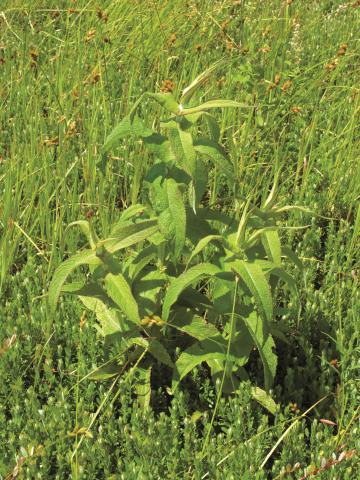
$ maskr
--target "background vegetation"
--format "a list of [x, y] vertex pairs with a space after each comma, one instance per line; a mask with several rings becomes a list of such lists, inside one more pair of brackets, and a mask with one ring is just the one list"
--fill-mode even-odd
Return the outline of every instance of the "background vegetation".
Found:
[[[359, 152], [360, 52], [357, 30], [360, 20], [360, 1], [194, 1], [170, 0], [54, 1], [1, 0], [0, 9], [1, 134], [0, 139], [0, 341], [0, 475], [4, 478], [243, 478], [289, 478], [356, 479], [359, 420], [359, 288], [360, 171]], [[273, 395], [282, 408], [272, 417], [251, 399], [247, 383], [239, 394], [221, 403], [205, 455], [201, 453], [215, 400], [213, 388], [204, 370], [198, 369], [171, 402], [163, 391], [156, 392], [153, 411], [145, 413], [134, 405], [127, 384], [120, 384], [118, 397], [105, 402], [89, 434], [83, 435], [92, 417], [109, 393], [108, 383], [78, 382], [101, 358], [91, 315], [84, 321], [81, 305], [65, 297], [54, 316], [48, 309], [46, 297], [51, 274], [62, 259], [84, 245], [84, 240], [75, 228], [64, 234], [68, 223], [91, 215], [100, 231], [107, 232], [123, 208], [135, 202], [141, 194], [141, 180], [150, 158], [139, 142], [126, 141], [104, 166], [98, 153], [105, 137], [143, 91], [159, 91], [170, 79], [177, 93], [211, 63], [225, 56], [226, 62], [206, 85], [201, 101], [220, 96], [257, 106], [254, 111], [227, 110], [221, 115], [223, 143], [236, 167], [241, 194], [257, 203], [271, 185], [275, 168], [281, 167], [280, 198], [285, 204], [299, 204], [317, 212], [315, 217], [300, 212], [288, 214], [287, 225], [303, 225], [304, 229], [284, 231], [284, 236], [306, 265], [303, 273], [295, 272], [303, 305], [299, 325], [290, 323], [289, 345], [278, 346], [279, 366]], [[217, 198], [222, 186], [215, 174], [210, 175], [209, 194]], [[151, 123], [158, 106], [150, 104], [140, 110], [143, 118]], [[326, 395], [325, 399], [303, 417], [298, 417]], [[73, 451], [82, 435], [83, 441], [75, 456]]]

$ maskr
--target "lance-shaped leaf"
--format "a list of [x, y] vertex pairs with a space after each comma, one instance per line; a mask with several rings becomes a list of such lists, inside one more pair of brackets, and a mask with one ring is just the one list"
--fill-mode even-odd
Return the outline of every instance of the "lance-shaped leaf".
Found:
[[173, 373], [172, 386], [172, 393], [175, 391], [180, 381], [194, 368], [204, 362], [215, 360], [234, 362], [237, 360], [235, 356], [227, 352], [227, 343], [223, 337], [220, 334], [213, 343], [211, 339], [196, 343], [191, 346], [182, 352], [175, 364], [175, 368]]
[[205, 111], [216, 108], [241, 108], [239, 107], [245, 108], [249, 106], [232, 100], [218, 99], [220, 100], [211, 100], [202, 104], [198, 106], [184, 109], [179, 112], [179, 115], [187, 115]]
[[230, 226], [234, 223], [234, 219], [222, 212], [214, 210], [212, 210], [208, 208], [199, 208], [197, 214], [200, 218], [209, 221], [213, 221], [222, 223], [228, 226]]
[[74, 282], [63, 285], [61, 289], [61, 293], [69, 293], [75, 295], [97, 298], [102, 299], [106, 299], [106, 293], [98, 283], [90, 281], [90, 282], [81, 281], [77, 282]]
[[136, 324], [140, 324], [140, 318], [137, 303], [133, 295], [129, 285], [126, 281], [122, 274], [116, 274], [108, 273], [105, 278], [105, 284], [106, 290], [109, 296], [126, 316], [130, 321]]
[[151, 339], [149, 342], [148, 350], [150, 354], [160, 362], [166, 365], [171, 368], [175, 367], [168, 352], [165, 347], [161, 344], [159, 340], [155, 339]]
[[127, 275], [131, 281], [131, 283], [134, 282], [143, 269], [150, 263], [157, 254], [157, 249], [154, 245], [150, 245], [150, 246], [140, 251], [135, 257], [131, 259], [127, 265]]
[[151, 394], [151, 367], [150, 365], [147, 367], [138, 366], [136, 371], [135, 382], [135, 389], [138, 401], [140, 408], [147, 410], [150, 406]]
[[275, 414], [279, 407], [278, 406], [273, 399], [267, 392], [260, 388], [256, 386], [251, 388], [251, 393], [252, 397], [261, 405], [274, 415], [276, 415]]
[[143, 215], [143, 214], [146, 210], [145, 206], [141, 204], [133, 204], [124, 210], [121, 215], [120, 220], [113, 225], [112, 231], [116, 231], [119, 228], [126, 225], [125, 221], [126, 222], [130, 220], [134, 217], [138, 217]]
[[265, 230], [261, 235], [261, 240], [264, 247], [269, 260], [273, 262], [277, 266], [281, 266], [281, 244], [279, 235], [276, 230]]
[[99, 240], [95, 231], [92, 225], [89, 221], [85, 220], [81, 220], [70, 223], [66, 228], [65, 233], [66, 233], [68, 229], [74, 226], [79, 226], [81, 230], [86, 237], [88, 241], [91, 248], [94, 249], [96, 245]]
[[74, 255], [63, 262], [55, 271], [51, 282], [49, 288], [48, 296], [50, 308], [54, 311], [63, 286], [70, 274], [77, 268], [83, 265], [97, 265], [100, 263], [100, 259], [98, 258], [93, 250], [86, 250]]
[[276, 267], [275, 267], [270, 270], [270, 274], [276, 276], [280, 279], [284, 281], [297, 296], [299, 295], [297, 285], [295, 279], [282, 268]]
[[276, 267], [271, 270], [270, 273], [278, 278], [288, 285], [289, 288], [291, 289], [295, 296], [295, 300], [297, 305], [298, 312], [300, 312], [301, 307], [300, 302], [300, 297], [298, 288], [295, 279], [282, 268]]
[[215, 142], [218, 143], [220, 139], [220, 130], [219, 125], [215, 117], [207, 112], [206, 111], [203, 115], [208, 125], [209, 130], [211, 139]]
[[118, 310], [116, 310], [109, 305], [109, 303], [99, 298], [79, 295], [79, 297], [82, 302], [85, 306], [87, 308], [95, 313], [96, 317], [100, 324], [100, 328], [98, 328], [99, 331], [104, 337], [115, 334], [122, 331], [122, 327], [123, 321]]
[[[215, 342], [219, 335], [219, 331], [217, 329], [213, 324], [206, 322], [203, 318], [196, 315], [189, 311], [180, 311], [176, 316], [172, 321], [173, 322], [167, 324], [168, 326], [185, 333], [198, 340], [214, 339]], [[223, 338], [220, 343], [223, 347]]]
[[164, 108], [171, 113], [178, 114], [180, 107], [173, 96], [170, 92], [162, 93], [158, 93], [144, 92], [138, 99], [134, 104], [131, 110], [129, 115], [130, 121], [133, 121], [137, 110], [140, 104], [144, 99], [149, 98], [154, 100], [158, 103]]
[[86, 308], [94, 312], [98, 321], [100, 322], [100, 326], [96, 326], [101, 335], [106, 336], [116, 333], [122, 330], [123, 320], [115, 304], [108, 296], [103, 288], [98, 283], [92, 282], [87, 283], [81, 282], [72, 282], [74, 283], [63, 285], [61, 292], [68, 293], [78, 296]]
[[197, 89], [206, 82], [206, 81], [210, 76], [218, 67], [224, 63], [224, 59], [220, 59], [212, 64], [211, 66], [201, 73], [182, 91], [182, 95], [180, 99], [180, 103], [185, 103], [189, 101]]
[[111, 237], [108, 238], [99, 242], [97, 246], [99, 247], [104, 246], [111, 254], [121, 249], [123, 249], [145, 240], [158, 231], [158, 225], [157, 220], [153, 219], [154, 220], [145, 220], [145, 221], [130, 225], [121, 225], [111, 231]]
[[208, 235], [200, 239], [198, 243], [193, 250], [191, 254], [187, 263], [187, 265], [189, 265], [194, 257], [198, 255], [208, 244], [214, 241], [218, 241], [222, 239], [222, 235], [218, 235], [212, 234], [213, 235]]
[[273, 350], [275, 346], [273, 338], [268, 334], [263, 321], [254, 311], [246, 318], [244, 318], [245, 323], [248, 328], [249, 332], [253, 339], [259, 352], [263, 364], [265, 385], [265, 389], [268, 390], [272, 385], [275, 377], [277, 364], [277, 357]]
[[297, 268], [301, 271], [303, 270], [303, 265], [301, 261], [294, 251], [289, 248], [290, 247], [284, 246], [282, 248], [282, 254], [287, 257], [290, 261], [292, 261]]
[[97, 368], [88, 375], [87, 374], [87, 378], [94, 380], [105, 380], [121, 374], [124, 368], [122, 362], [117, 358], [116, 358]]
[[182, 167], [191, 178], [194, 182], [196, 171], [196, 153], [193, 146], [193, 142], [191, 133], [182, 129], [179, 127], [177, 128], [170, 128], [168, 132], [168, 136], [173, 154], [180, 167]]
[[133, 337], [128, 339], [126, 343], [126, 348], [122, 352], [112, 359], [94, 370], [84, 378], [89, 378], [95, 380], [102, 380], [110, 378], [116, 375], [120, 375], [124, 370], [124, 366], [123, 361], [121, 357], [134, 345], [137, 345], [146, 350], [148, 346], [148, 343], [145, 338], [139, 337]]
[[175, 258], [178, 259], [182, 252], [185, 244], [186, 230], [186, 212], [182, 194], [175, 180], [169, 178], [166, 183], [167, 192], [169, 208], [171, 215], [175, 233]]
[[192, 284], [198, 281], [207, 276], [215, 275], [220, 272], [219, 268], [214, 265], [206, 263], [204, 263], [195, 266], [189, 269], [173, 280], [170, 284], [164, 299], [162, 313], [162, 319], [167, 322], [171, 307], [177, 300], [182, 291]]
[[179, 113], [179, 108], [180, 108], [179, 104], [174, 97], [171, 92], [166, 92], [162, 93], [146, 93], [146, 96], [154, 100], [158, 103], [165, 109], [170, 112], [175, 114]]
[[131, 118], [128, 116], [122, 119], [121, 121], [112, 131], [107, 137], [104, 144], [103, 148], [103, 152], [106, 153], [117, 146], [123, 138], [130, 136], [138, 136], [144, 138], [151, 136], [154, 132], [149, 128], [137, 117]]
[[170, 163], [174, 161], [175, 157], [171, 149], [169, 140], [163, 135], [157, 133], [153, 133], [152, 135], [142, 139], [148, 151], [163, 162]]
[[221, 392], [226, 394], [233, 393], [240, 385], [240, 379], [235, 376], [231, 371], [230, 365], [229, 364], [224, 373], [226, 362], [218, 360], [207, 360], [207, 363], [211, 370], [211, 375], [216, 388], [218, 386], [217, 382], [220, 381], [219, 387], [221, 384], [222, 386]]
[[273, 306], [270, 288], [262, 269], [255, 263], [248, 262], [241, 260], [236, 260], [231, 263], [232, 269], [243, 281], [254, 297], [257, 306], [265, 321], [269, 323], [271, 322], [273, 314]]
[[234, 171], [233, 167], [224, 150], [219, 144], [212, 140], [200, 138], [194, 142], [194, 147], [195, 151], [208, 157], [211, 159], [217, 168], [219, 174], [224, 174], [232, 183], [234, 180]]

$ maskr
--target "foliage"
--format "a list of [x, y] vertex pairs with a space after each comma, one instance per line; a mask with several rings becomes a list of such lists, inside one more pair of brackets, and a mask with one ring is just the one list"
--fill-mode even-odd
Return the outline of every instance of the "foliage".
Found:
[[[197, 106], [179, 104], [172, 94], [168, 92], [155, 94], [146, 93], [136, 102], [129, 115], [118, 124], [107, 138], [103, 149], [104, 153], [117, 146], [125, 136], [139, 136], [154, 157], [154, 162], [145, 175], [143, 204], [136, 204], [125, 209], [105, 240], [98, 238], [90, 221], [75, 222], [87, 237], [90, 248], [69, 258], [56, 269], [49, 290], [49, 303], [54, 311], [61, 291], [78, 296], [87, 308], [95, 312], [108, 354], [107, 362], [91, 374], [91, 378], [108, 378], [132, 371], [133, 382], [143, 405], [149, 405], [151, 395], [151, 373], [154, 363], [159, 362], [172, 371], [171, 392], [175, 391], [180, 381], [194, 368], [205, 361], [214, 379], [221, 377], [221, 391], [229, 393], [239, 388], [239, 382], [249, 378], [244, 368], [253, 349], [257, 349], [263, 364], [265, 391], [269, 390], [274, 383], [277, 361], [273, 336], [285, 339], [281, 325], [275, 321], [273, 300], [280, 281], [297, 294], [295, 279], [284, 269], [282, 258], [287, 257], [301, 263], [288, 247], [282, 248], [277, 220], [283, 211], [293, 207], [280, 208], [276, 202], [277, 174], [273, 187], [260, 207], [239, 199], [233, 180], [232, 164], [219, 140], [219, 127], [215, 118], [207, 112], [212, 108], [241, 107], [239, 103], [228, 100], [213, 100]], [[205, 158], [209, 159], [232, 187], [234, 200], [238, 206], [233, 214], [218, 211], [206, 199], [208, 165]], [[159, 121], [162, 133], [151, 130], [136, 115], [142, 100], [147, 98], [157, 101], [170, 117]], [[75, 269], [83, 265], [89, 266], [90, 274], [80, 283], [66, 284], [67, 279]], [[215, 67], [211, 67], [182, 92], [181, 102], [189, 97]], [[208, 122], [209, 137], [193, 137], [201, 118]], [[264, 394], [255, 396], [274, 413], [275, 406]]]
[[[48, 9], [38, 0], [1, 0], [0, 67], [0, 95], [0, 477], [24, 479], [43, 478], [200, 478], [208, 473], [208, 478], [310, 478], [354, 480], [358, 478], [358, 456], [346, 456], [354, 449], [359, 450], [358, 420], [359, 390], [359, 304], [360, 148], [358, 124], [360, 71], [358, 67], [360, 9], [357, 1], [218, 1], [146, 0], [139, 2], [104, 0], [100, 2], [57, 0]], [[171, 398], [163, 391], [152, 391], [152, 409], [137, 408], [126, 376], [117, 381], [113, 395], [107, 396], [113, 381], [92, 383], [83, 378], [111, 355], [94, 336], [95, 314], [85, 313], [76, 297], [63, 296], [53, 313], [47, 307], [48, 284], [58, 263], [86, 245], [81, 228], [67, 228], [76, 219], [90, 219], [94, 230], [106, 239], [124, 207], [145, 200], [144, 176], [155, 159], [143, 141], [128, 135], [101, 160], [100, 150], [105, 138], [144, 91], [173, 90], [177, 99], [181, 87], [210, 65], [215, 65], [212, 75], [202, 83], [198, 104], [208, 102], [216, 92], [251, 108], [224, 108], [215, 137], [221, 139], [231, 163], [225, 174], [202, 153], [207, 145], [196, 144], [197, 154], [207, 162], [208, 188], [205, 204], [239, 220], [244, 199], [259, 207], [270, 191], [274, 176], [279, 170], [278, 197], [282, 204], [304, 205], [318, 214], [311, 217], [298, 210], [283, 213], [289, 228], [281, 231], [281, 240], [295, 251], [305, 268], [287, 267], [299, 288], [301, 311], [297, 318], [276, 308], [285, 306], [290, 298], [285, 290], [279, 288], [273, 302], [276, 321], [286, 326], [285, 340], [276, 341], [277, 369], [272, 396], [280, 407], [272, 417], [251, 399], [254, 385], [263, 385], [263, 366], [258, 352], [253, 351], [245, 367], [253, 383], [243, 382], [235, 394], [218, 402], [207, 364], [193, 368]], [[167, 135], [157, 121], [161, 106], [150, 99], [139, 106], [135, 120]], [[171, 369], [155, 361], [152, 370], [152, 385], [171, 384]], [[215, 240], [189, 262], [210, 261], [217, 248]], [[195, 140], [208, 135], [206, 115], [191, 131]], [[328, 396], [284, 435], [292, 421], [326, 395]], [[282, 437], [270, 460], [261, 468], [263, 461]], [[218, 110], [207, 110], [218, 118]], [[214, 384], [221, 386], [221, 374]], [[203, 441], [210, 432], [205, 450]]]

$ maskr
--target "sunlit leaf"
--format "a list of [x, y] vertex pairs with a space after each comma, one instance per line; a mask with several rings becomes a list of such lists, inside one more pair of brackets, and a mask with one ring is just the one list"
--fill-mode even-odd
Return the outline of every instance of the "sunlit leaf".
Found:
[[278, 406], [273, 399], [267, 392], [260, 388], [256, 386], [251, 389], [251, 393], [253, 398], [261, 405], [274, 415], [276, 415], [275, 414], [279, 407]]
[[105, 284], [106, 290], [109, 296], [120, 309], [126, 316], [130, 321], [136, 324], [140, 324], [140, 318], [137, 303], [132, 293], [129, 285], [122, 274], [116, 274], [108, 273], [105, 278]]
[[259, 352], [263, 364], [265, 385], [265, 389], [268, 391], [273, 384], [275, 376], [277, 364], [277, 357], [273, 350], [275, 346], [274, 341], [270, 334], [267, 335], [263, 320], [254, 312], [244, 319], [244, 320], [255, 343]]
[[261, 236], [262, 242], [269, 259], [277, 266], [281, 266], [281, 244], [279, 234], [275, 229], [271, 231], [264, 231]]
[[248, 262], [241, 260], [236, 260], [231, 263], [231, 267], [239, 276], [244, 282], [254, 297], [255, 300], [260, 312], [267, 322], [271, 322], [273, 314], [273, 305], [270, 288], [265, 276], [261, 268], [256, 263]]
[[172, 222], [174, 226], [175, 234], [175, 258], [178, 259], [181, 254], [185, 244], [186, 228], [186, 212], [183, 197], [175, 180], [169, 178], [166, 183], [169, 206], [172, 218]]
[[98, 258], [93, 250], [85, 250], [69, 258], [62, 263], [55, 271], [51, 282], [49, 288], [48, 296], [50, 308], [53, 310], [55, 310], [57, 302], [63, 286], [67, 279], [74, 270], [79, 267], [83, 265], [96, 265], [100, 263], [100, 259]]
[[219, 272], [219, 268], [211, 264], [204, 263], [195, 266], [189, 269], [183, 273], [178, 277], [171, 282], [168, 289], [164, 299], [162, 313], [162, 318], [167, 321], [170, 311], [171, 306], [175, 303], [182, 291], [189, 286], [207, 276], [212, 276]]

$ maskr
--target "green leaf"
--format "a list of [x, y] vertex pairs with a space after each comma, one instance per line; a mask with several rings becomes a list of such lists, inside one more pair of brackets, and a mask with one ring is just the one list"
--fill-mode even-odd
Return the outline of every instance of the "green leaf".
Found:
[[232, 218], [224, 213], [219, 211], [208, 209], [210, 208], [199, 208], [197, 213], [199, 217], [200, 218], [209, 221], [219, 222], [228, 226], [231, 226], [234, 222], [233, 218]]
[[264, 247], [269, 260], [273, 262], [277, 266], [281, 266], [281, 244], [279, 235], [276, 230], [270, 230], [272, 231], [267, 230], [262, 233], [261, 238]]
[[135, 257], [131, 259], [127, 265], [127, 274], [132, 283], [134, 282], [138, 276], [142, 271], [153, 259], [157, 254], [157, 249], [154, 245], [150, 245], [144, 249], [139, 252]]
[[147, 220], [130, 225], [122, 225], [112, 230], [111, 237], [101, 241], [97, 245], [98, 247], [103, 246], [111, 253], [113, 253], [117, 251], [128, 247], [145, 240], [158, 231], [159, 228], [157, 220], [153, 219], [151, 220]]
[[164, 299], [162, 313], [162, 319], [167, 322], [169, 315], [171, 306], [176, 302], [179, 296], [183, 290], [195, 282], [197, 282], [203, 278], [207, 276], [211, 276], [219, 273], [219, 268], [211, 264], [204, 263], [195, 266], [186, 271], [176, 278], [171, 282]]
[[300, 295], [299, 294], [296, 282], [292, 276], [286, 272], [283, 268], [275, 267], [270, 270], [270, 274], [276, 276], [288, 285], [293, 291], [298, 297]]
[[213, 235], [208, 235], [200, 239], [198, 243], [192, 252], [187, 263], [187, 265], [189, 265], [194, 257], [200, 253], [209, 243], [214, 241], [215, 240], [221, 240], [223, 236], [219, 235], [217, 235], [211, 234]]
[[180, 128], [170, 128], [168, 132], [168, 136], [170, 143], [171, 148], [177, 162], [180, 167], [184, 169], [187, 174], [194, 180], [196, 172], [196, 153], [193, 146], [192, 137], [191, 133]]
[[189, 194], [190, 205], [192, 205], [192, 209], [196, 214], [196, 210], [201, 203], [203, 197], [206, 193], [208, 189], [208, 168], [205, 164], [201, 158], [196, 158], [195, 165], [195, 177], [191, 181], [190, 185]]
[[294, 251], [289, 248], [290, 247], [284, 246], [282, 248], [282, 252], [284, 256], [286, 256], [289, 260], [293, 262], [296, 267], [301, 271], [303, 271], [303, 265], [301, 261]]
[[136, 324], [140, 324], [140, 318], [137, 303], [132, 293], [129, 285], [126, 281], [122, 274], [116, 274], [108, 273], [105, 278], [105, 284], [106, 290], [109, 296], [126, 316], [130, 321]]
[[204, 71], [197, 76], [182, 92], [182, 95], [180, 99], [180, 102], [184, 103], [189, 101], [197, 89], [206, 82], [206, 81], [215, 70], [217, 68], [225, 62], [222, 58], [214, 63]]
[[201, 341], [215, 337], [219, 336], [219, 332], [216, 327], [212, 324], [207, 322], [201, 317], [194, 315], [190, 311], [186, 312], [179, 312], [170, 324], [169, 322], [167, 325], [185, 333], [196, 339]]
[[138, 136], [146, 138], [152, 135], [153, 131], [144, 125], [144, 124], [138, 117], [134, 117], [132, 121], [129, 116], [122, 118], [121, 122], [112, 130], [112, 131], [107, 137], [103, 146], [103, 152], [106, 153], [115, 147], [119, 144], [120, 140], [128, 136]]
[[[218, 360], [208, 360], [207, 363], [211, 370], [211, 374], [215, 387], [217, 387], [217, 381], [220, 381], [220, 385], [222, 384], [222, 389], [221, 392], [227, 394], [232, 393], [238, 389], [240, 384], [240, 380], [227, 368], [227, 370], [224, 375], [225, 365], [226, 367], [226, 362]], [[222, 383], [223, 377], [224, 376], [224, 380]]]
[[86, 237], [88, 241], [91, 248], [94, 249], [96, 245], [99, 240], [93, 228], [92, 224], [91, 224], [86, 220], [80, 220], [71, 223], [66, 227], [65, 233], [66, 235], [67, 230], [72, 227], [75, 226], [79, 226], [81, 230]]
[[178, 299], [178, 304], [194, 310], [198, 310], [204, 311], [204, 309], [211, 309], [213, 306], [212, 302], [209, 299], [205, 294], [200, 292], [196, 288], [188, 287], [182, 292]]
[[174, 161], [175, 157], [171, 149], [169, 140], [164, 136], [158, 133], [153, 133], [152, 135], [143, 139], [144, 144], [151, 154], [152, 154], [157, 158], [166, 163], [170, 163]]
[[205, 111], [216, 108], [231, 108], [248, 107], [247, 105], [231, 100], [218, 99], [220, 100], [212, 100], [204, 103], [198, 106], [184, 109], [178, 114], [183, 116], [196, 113]]
[[149, 271], [145, 270], [141, 276], [133, 283], [133, 292], [138, 302], [138, 306], [141, 316], [148, 315], [152, 315], [159, 310], [164, 286], [167, 280], [166, 273], [157, 269], [153, 269]]
[[87, 283], [83, 281], [74, 282], [63, 285], [61, 289], [61, 293], [67, 293], [75, 295], [84, 296], [88, 296], [96, 298], [105, 298], [106, 294], [99, 284], [91, 281]]
[[155, 339], [151, 339], [149, 342], [148, 350], [152, 356], [158, 360], [160, 362], [172, 368], [174, 367], [174, 365], [168, 352], [165, 347], [161, 344], [159, 340]]
[[219, 125], [215, 117], [209, 113], [205, 112], [204, 114], [206, 122], [207, 122], [211, 139], [215, 142], [218, 143], [220, 138], [220, 130]]
[[147, 410], [150, 406], [151, 394], [151, 366], [146, 367], [138, 366], [136, 372], [136, 378], [134, 387], [136, 392], [137, 398], [140, 408]]
[[292, 205], [287, 205], [285, 206], [276, 208], [274, 207], [269, 211], [273, 214], [280, 214], [292, 211], [299, 211], [310, 214], [315, 214], [312, 211], [304, 207]]
[[185, 244], [186, 230], [186, 212], [183, 197], [177, 184], [175, 180], [169, 178], [166, 183], [169, 207], [169, 211], [170, 210], [175, 231], [175, 247], [174, 251], [175, 255], [175, 259], [178, 259], [182, 252]]
[[133, 204], [124, 210], [121, 215], [119, 222], [115, 223], [115, 224], [112, 229], [112, 230], [116, 230], [116, 229], [121, 227], [121, 226], [125, 225], [125, 222], [131, 220], [134, 216], [137, 217], [142, 216], [146, 208], [144, 205], [140, 204]]
[[227, 354], [227, 342], [219, 335], [214, 342], [212, 339], [206, 340], [202, 342], [197, 342], [182, 352], [175, 364], [175, 368], [173, 372], [172, 387], [172, 394], [175, 391], [180, 381], [195, 367], [203, 362], [216, 360], [229, 361], [236, 361], [236, 358], [230, 354]]
[[210, 158], [218, 169], [217, 171], [219, 175], [223, 173], [232, 184], [234, 180], [234, 171], [233, 167], [224, 150], [221, 145], [212, 140], [200, 138], [194, 142], [194, 147], [195, 151], [206, 156]]
[[146, 96], [154, 100], [162, 106], [163, 108], [172, 113], [177, 114], [179, 113], [179, 105], [175, 98], [174, 97], [170, 92], [160, 93], [148, 93], [147, 91]]
[[278, 406], [273, 399], [267, 392], [260, 388], [256, 386], [257, 387], [252, 387], [251, 392], [253, 398], [261, 405], [274, 415], [277, 411], [279, 407]]
[[78, 267], [82, 265], [96, 265], [100, 263], [100, 259], [98, 258], [93, 250], [85, 250], [69, 258], [62, 263], [55, 271], [51, 282], [49, 287], [48, 296], [50, 308], [54, 311], [60, 294], [63, 286], [70, 274]]
[[85, 306], [87, 308], [95, 313], [97, 319], [100, 323], [101, 326], [100, 331], [101, 335], [105, 337], [123, 331], [123, 320], [120, 315], [120, 312], [112, 308], [105, 302], [99, 298], [93, 297], [84, 296], [80, 296], [79, 298]]
[[254, 232], [244, 241], [242, 245], [240, 244], [241, 245], [243, 249], [249, 249], [253, 248], [266, 232], [274, 232], [276, 227], [272, 226], [267, 226], [262, 228], [258, 229]]
[[264, 328], [264, 323], [260, 317], [254, 311], [246, 318], [244, 318], [245, 323], [257, 347], [263, 364], [265, 385], [265, 389], [269, 390], [273, 384], [276, 372], [277, 362], [277, 357], [273, 350], [275, 346], [273, 338], [265, 332], [268, 330]]
[[273, 306], [270, 288], [265, 276], [261, 268], [256, 263], [252, 263], [241, 260], [236, 260], [231, 263], [232, 270], [236, 272], [244, 282], [252, 294], [258, 307], [260, 312], [268, 323], [271, 322], [273, 314]]
[[119, 363], [119, 359], [115, 359], [100, 367], [95, 370], [89, 375], [86, 377], [92, 380], [105, 380], [113, 377], [117, 375], [120, 375], [123, 369], [123, 365]]

